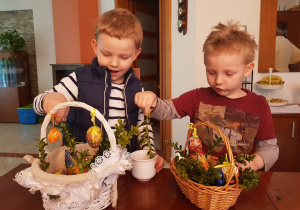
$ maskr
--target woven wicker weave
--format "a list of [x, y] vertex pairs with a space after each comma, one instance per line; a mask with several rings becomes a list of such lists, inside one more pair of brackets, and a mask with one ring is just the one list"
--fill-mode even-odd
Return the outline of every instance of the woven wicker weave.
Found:
[[[170, 168], [181, 190], [191, 202], [201, 209], [227, 209], [234, 205], [239, 195], [242, 190], [238, 183], [238, 175], [234, 171], [234, 167], [231, 167], [229, 173], [226, 184], [223, 186], [207, 186], [194, 182], [190, 180], [185, 181], [181, 176], [177, 174], [177, 171], [175, 165], [175, 159], [173, 159], [170, 164]], [[201, 125], [209, 127], [215, 130], [221, 135], [222, 139], [226, 146], [229, 159], [229, 162], [232, 163], [234, 162], [232, 151], [230, 147], [228, 139], [218, 127], [212, 124], [208, 123], [199, 122], [194, 124], [193, 127], [201, 126]], [[187, 146], [188, 140], [192, 134], [193, 130], [190, 129], [188, 133], [187, 139], [184, 150], [185, 150]], [[235, 179], [235, 183], [230, 185], [229, 181], [233, 178]]]
[[[96, 157], [95, 162], [91, 164], [91, 170], [87, 173], [72, 175], [56, 175], [51, 171], [44, 172], [39, 166], [39, 159], [33, 159], [31, 167], [27, 168], [16, 174], [15, 179], [18, 183], [24, 187], [30, 188], [29, 192], [33, 193], [38, 190], [42, 193], [43, 205], [45, 209], [76, 209], [80, 210], [85, 209], [97, 210], [105, 208], [111, 204], [115, 205], [117, 197], [117, 179], [120, 174], [125, 174], [125, 170], [128, 170], [132, 168], [132, 162], [127, 151], [116, 144], [115, 136], [108, 123], [99, 111], [95, 110], [96, 118], [101, 122], [106, 132], [110, 142], [110, 151], [103, 151], [103, 156]], [[53, 114], [60, 109], [70, 106], [79, 107], [91, 112], [94, 108], [82, 102], [68, 102], [57, 105], [49, 112]], [[47, 114], [43, 122], [41, 129], [41, 139], [45, 138], [44, 141], [46, 142], [47, 127], [51, 119], [51, 115]], [[79, 149], [91, 148], [86, 144], [78, 144]], [[59, 150], [65, 149], [61, 147], [53, 151], [48, 151], [46, 147], [45, 150], [50, 155]], [[50, 200], [49, 195], [54, 195], [59, 197], [55, 200]], [[57, 160], [61, 162], [65, 160]]]

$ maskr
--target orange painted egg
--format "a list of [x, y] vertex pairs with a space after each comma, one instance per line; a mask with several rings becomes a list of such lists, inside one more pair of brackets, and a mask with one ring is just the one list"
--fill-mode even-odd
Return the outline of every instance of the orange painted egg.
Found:
[[58, 129], [54, 128], [50, 130], [48, 134], [48, 141], [51, 143], [55, 143], [60, 137], [61, 139], [60, 131], [59, 133]]
[[89, 145], [93, 148], [97, 148], [101, 143], [103, 139], [103, 132], [100, 127], [96, 126], [93, 126], [89, 128], [86, 135], [86, 139]]

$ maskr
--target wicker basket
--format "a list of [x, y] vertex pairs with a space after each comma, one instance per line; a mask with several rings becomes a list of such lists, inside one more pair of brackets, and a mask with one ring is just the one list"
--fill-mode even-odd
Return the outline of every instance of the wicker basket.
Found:
[[[104, 151], [103, 156], [96, 157], [95, 163], [90, 164], [91, 170], [87, 173], [75, 175], [61, 175], [51, 174], [58, 169], [54, 168], [46, 172], [40, 169], [39, 164], [39, 159], [33, 159], [31, 167], [27, 168], [16, 174], [15, 179], [18, 183], [24, 187], [30, 188], [29, 192], [33, 193], [38, 190], [42, 193], [43, 205], [45, 209], [103, 209], [113, 203], [115, 207], [117, 196], [117, 179], [120, 174], [125, 174], [125, 170], [128, 170], [132, 168], [132, 162], [127, 151], [116, 144], [116, 140], [114, 134], [105, 118], [101, 115], [99, 111], [95, 111], [96, 117], [102, 124], [107, 133], [111, 146], [109, 151]], [[82, 102], [66, 102], [56, 106], [49, 112], [53, 114], [56, 113], [58, 109], [70, 106], [79, 107], [87, 110], [91, 112], [94, 108]], [[44, 138], [45, 143], [46, 141], [47, 126], [51, 120], [51, 115], [47, 114], [43, 122], [41, 129], [41, 139]], [[45, 147], [45, 152], [47, 152], [49, 156], [56, 156], [57, 153], [66, 148], [62, 147], [50, 152]], [[87, 145], [89, 144], [79, 144], [78, 150], [88, 148], [92, 151], [92, 148]], [[54, 195], [59, 198], [55, 200], [51, 199], [49, 195]], [[51, 167], [51, 160], [49, 161]]]
[[[234, 167], [231, 167], [229, 173], [226, 184], [223, 186], [207, 186], [194, 182], [190, 180], [185, 181], [181, 176], [177, 174], [175, 163], [175, 159], [173, 159], [170, 164], [170, 168], [176, 180], [182, 191], [190, 201], [198, 207], [202, 209], [227, 209], [234, 205], [239, 195], [242, 190], [238, 183], [238, 175], [234, 171]], [[193, 127], [201, 126], [201, 125], [209, 127], [213, 129], [218, 132], [221, 136], [224, 142], [227, 149], [230, 164], [234, 162], [232, 151], [230, 147], [228, 139], [218, 127], [212, 124], [199, 122], [194, 124]], [[188, 133], [187, 139], [184, 150], [187, 148], [188, 140], [192, 134], [193, 131], [190, 129]], [[234, 177], [235, 179], [235, 183], [230, 185], [229, 181]]]

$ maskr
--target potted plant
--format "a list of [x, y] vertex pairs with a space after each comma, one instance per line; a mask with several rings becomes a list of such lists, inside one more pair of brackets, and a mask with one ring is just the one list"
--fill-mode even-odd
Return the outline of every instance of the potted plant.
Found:
[[22, 54], [26, 54], [28, 53], [26, 49], [25, 40], [26, 39], [22, 38], [16, 29], [12, 30], [8, 30], [0, 34], [0, 49], [3, 51], [8, 51], [10, 55], [9, 57], [5, 59], [6, 58], [2, 57], [2, 61], [3, 59], [8, 60], [16, 60], [17, 56], [17, 53], [15, 52], [19, 52]]

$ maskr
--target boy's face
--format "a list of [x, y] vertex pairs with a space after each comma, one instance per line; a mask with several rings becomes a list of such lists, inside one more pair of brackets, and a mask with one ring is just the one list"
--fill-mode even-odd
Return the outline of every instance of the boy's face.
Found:
[[241, 90], [241, 87], [244, 77], [248, 77], [251, 73], [254, 67], [254, 63], [244, 64], [243, 59], [244, 58], [242, 53], [234, 53], [224, 51], [226, 52], [221, 52], [215, 55], [207, 55], [206, 64], [206, 70], [207, 80], [209, 84], [215, 91], [218, 95], [233, 99], [242, 97], [247, 94]]
[[94, 39], [91, 41], [92, 47], [98, 59], [98, 63], [100, 66], [104, 66], [110, 69], [111, 75], [111, 81], [114, 83], [119, 84], [123, 82], [125, 73], [128, 71], [133, 62], [141, 52], [141, 49], [136, 50], [134, 42], [132, 39], [119, 39], [111, 37], [105, 34], [100, 34], [97, 41]]

